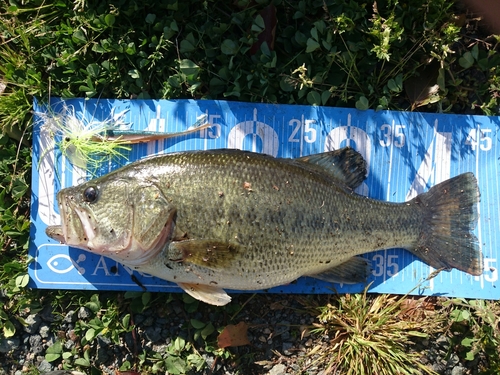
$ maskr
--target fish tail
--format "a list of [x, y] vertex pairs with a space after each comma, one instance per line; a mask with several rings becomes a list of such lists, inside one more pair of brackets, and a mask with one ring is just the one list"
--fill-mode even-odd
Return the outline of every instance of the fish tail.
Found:
[[418, 196], [408, 203], [419, 205], [424, 211], [424, 222], [418, 243], [416, 248], [410, 250], [417, 256], [436, 269], [448, 269], [455, 268], [473, 275], [481, 275], [483, 271], [483, 259], [478, 240], [472, 232], [476, 226], [478, 217], [477, 206], [480, 196], [476, 178], [472, 173], [464, 173], [432, 187], [429, 191]]

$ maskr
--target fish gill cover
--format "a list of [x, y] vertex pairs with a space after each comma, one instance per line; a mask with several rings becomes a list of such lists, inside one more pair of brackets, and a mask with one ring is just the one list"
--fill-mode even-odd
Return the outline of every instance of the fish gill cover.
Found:
[[[56, 289], [119, 290], [182, 291], [175, 284], [133, 271], [108, 258], [56, 243], [44, 233], [47, 226], [61, 223], [55, 194], [62, 188], [72, 186], [115, 169], [120, 166], [149, 155], [178, 151], [235, 148], [268, 154], [276, 157], [295, 158], [348, 146], [360, 151], [367, 163], [367, 178], [356, 191], [360, 194], [385, 201], [402, 202], [412, 198], [440, 182], [464, 172], [474, 172], [482, 195], [478, 206], [479, 220], [475, 231], [484, 255], [484, 273], [480, 276], [472, 276], [456, 270], [441, 272], [435, 277], [428, 278], [436, 271], [405, 250], [392, 248], [364, 255], [371, 263], [370, 290], [378, 293], [414, 294], [497, 299], [500, 293], [496, 287], [498, 283], [499, 213], [498, 205], [499, 183], [498, 117], [430, 114], [388, 111], [379, 111], [311, 106], [265, 104], [202, 100], [93, 100], [51, 98], [50, 107], [35, 103], [36, 117], [33, 144], [33, 169], [30, 255], [34, 258], [29, 270], [32, 287]], [[64, 118], [68, 113], [79, 121], [72, 123], [72, 136], [79, 136], [76, 125], [99, 130], [107, 124], [136, 131], [183, 132], [204, 118], [212, 126], [189, 134], [120, 148], [118, 156], [103, 159], [101, 155], [89, 156], [98, 158], [99, 163], [89, 163], [89, 168], [80, 168], [78, 163], [70, 163], [76, 152], [65, 143], [65, 133], [51, 123], [54, 118]], [[363, 291], [365, 284], [333, 284], [304, 276], [292, 284], [266, 290], [273, 293], [341, 293]]]

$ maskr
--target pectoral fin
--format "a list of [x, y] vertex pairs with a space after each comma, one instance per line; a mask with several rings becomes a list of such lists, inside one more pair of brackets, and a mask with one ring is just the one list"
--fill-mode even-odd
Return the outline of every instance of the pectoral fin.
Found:
[[360, 257], [353, 257], [341, 264], [321, 273], [307, 276], [334, 283], [339, 283], [352, 284], [365, 282], [370, 274], [371, 270], [370, 264], [368, 260]]
[[241, 245], [235, 243], [223, 242], [216, 240], [204, 240], [189, 239], [191, 240], [174, 241], [169, 245], [168, 256], [170, 260], [194, 264], [196, 265], [213, 269], [220, 269], [229, 265], [237, 256], [237, 255], [242, 253], [243, 249]]
[[207, 285], [195, 284], [181, 283], [177, 283], [183, 290], [194, 298], [203, 302], [213, 305], [219, 306], [223, 306], [227, 304], [231, 301], [231, 298], [223, 289]]

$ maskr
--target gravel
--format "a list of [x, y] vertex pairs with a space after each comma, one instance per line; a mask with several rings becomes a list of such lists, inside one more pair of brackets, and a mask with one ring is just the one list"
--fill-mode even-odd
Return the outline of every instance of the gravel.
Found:
[[[204, 344], [195, 346], [206, 362], [204, 374], [262, 374], [275, 375], [294, 374], [325, 375], [325, 368], [313, 364], [314, 356], [305, 355], [316, 345], [326, 343], [329, 339], [302, 330], [316, 321], [315, 317], [306, 313], [297, 296], [271, 295], [257, 295], [248, 302], [249, 293], [232, 297], [242, 307], [232, 322], [245, 321], [249, 326], [248, 335], [251, 345], [231, 348], [232, 357], [226, 360], [204, 350]], [[181, 300], [175, 299], [160, 309], [149, 309], [139, 314], [132, 314], [136, 328], [135, 333], [121, 334], [121, 342], [117, 345], [110, 338], [99, 336], [93, 342], [91, 362], [105, 374], [113, 375], [125, 361], [135, 364], [140, 353], [148, 352], [150, 358], [155, 352], [162, 353], [178, 335], [191, 342], [195, 330], [189, 323], [191, 319], [212, 323], [216, 329], [222, 329], [232, 320], [227, 310], [201, 304], [193, 313], [187, 313]], [[34, 368], [43, 373], [62, 369], [61, 361], [49, 362], [45, 359], [46, 350], [59, 338], [64, 338], [64, 351], [70, 351], [78, 347], [80, 339], [75, 333], [75, 325], [78, 321], [87, 322], [93, 317], [93, 313], [85, 307], [56, 315], [48, 307], [37, 313], [23, 317], [28, 324], [25, 328], [19, 325], [15, 336], [8, 339], [0, 340], [0, 374], [20, 375]], [[473, 375], [479, 373], [479, 368], [486, 366], [485, 357], [465, 362], [454, 352], [447, 335], [438, 335], [418, 342], [408, 350], [421, 354], [421, 362], [439, 374], [446, 375]], [[322, 303], [327, 304], [327, 297], [317, 297]]]

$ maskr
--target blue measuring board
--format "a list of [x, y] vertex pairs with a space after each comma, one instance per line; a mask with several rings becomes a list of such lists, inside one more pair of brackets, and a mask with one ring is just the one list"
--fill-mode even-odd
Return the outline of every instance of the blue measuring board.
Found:
[[[389, 249], [364, 255], [372, 262], [372, 274], [366, 283], [371, 283], [370, 291], [381, 293], [435, 295], [492, 299], [499, 299], [498, 262], [500, 245], [499, 194], [499, 169], [500, 157], [499, 138], [500, 117], [432, 114], [307, 106], [265, 104], [202, 100], [64, 100], [52, 98], [49, 108], [35, 104], [36, 119], [34, 127], [30, 256], [34, 258], [29, 269], [32, 287], [57, 289], [118, 290], [143, 290], [132, 278], [132, 270], [104, 257], [56, 243], [45, 235], [45, 227], [61, 223], [55, 196], [61, 188], [78, 184], [90, 178], [88, 171], [71, 165], [57, 147], [57, 140], [48, 133], [47, 119], [70, 109], [85, 124], [100, 122], [122, 113], [124, 123], [131, 124], [133, 129], [173, 133], [187, 130], [203, 114], [212, 127], [187, 135], [135, 145], [122, 162], [127, 163], [148, 155], [178, 151], [235, 148], [264, 153], [278, 157], [293, 158], [349, 146], [359, 151], [368, 162], [368, 174], [358, 193], [386, 201], [402, 202], [412, 198], [435, 184], [464, 172], [473, 172], [478, 179], [482, 199], [478, 207], [479, 219], [476, 231], [484, 256], [484, 274], [476, 277], [459, 271], [441, 272], [434, 278], [427, 279], [434, 270], [403, 249]], [[289, 285], [277, 287], [266, 291], [273, 293], [334, 293], [361, 292], [368, 284], [338, 285], [304, 277]], [[144, 287], [151, 291], [181, 291], [176, 285], [148, 275], [134, 274]], [[98, 171], [98, 176], [118, 167], [118, 163], [109, 162]]]

